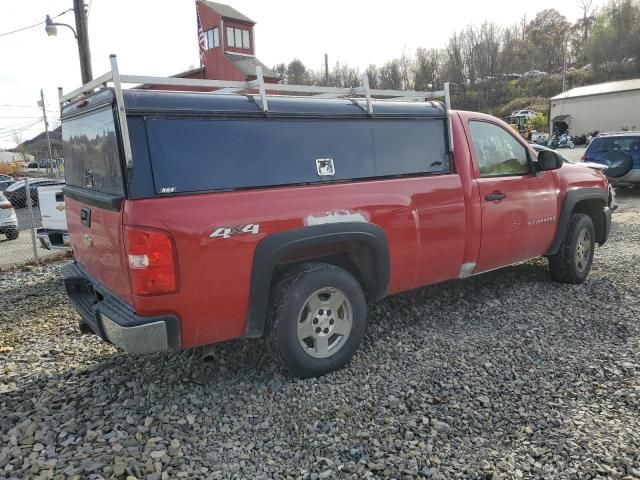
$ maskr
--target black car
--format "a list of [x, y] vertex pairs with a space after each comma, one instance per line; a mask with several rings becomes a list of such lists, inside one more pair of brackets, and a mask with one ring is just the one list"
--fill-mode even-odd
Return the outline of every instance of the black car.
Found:
[[[25, 190], [25, 180], [21, 180], [14, 183], [3, 192], [5, 196], [14, 207], [15, 208], [22, 208], [27, 206]], [[29, 180], [29, 188], [33, 206], [38, 206], [38, 193], [37, 191], [38, 187], [63, 184], [64, 180], [59, 180], [47, 178], [34, 178]]]
[[2, 192], [6, 189], [12, 184], [16, 181], [13, 177], [4, 174], [0, 174], [0, 192]]

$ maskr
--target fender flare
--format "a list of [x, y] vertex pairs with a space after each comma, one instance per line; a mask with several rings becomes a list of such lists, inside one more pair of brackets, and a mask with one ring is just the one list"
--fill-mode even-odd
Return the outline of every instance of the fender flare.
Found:
[[575, 207], [579, 202], [587, 200], [597, 200], [602, 201], [602, 206], [605, 207], [608, 205], [608, 190], [599, 188], [589, 187], [579, 187], [568, 191], [565, 195], [554, 239], [550, 247], [545, 255], [555, 255], [559, 250], [566, 235], [570, 217]]
[[300, 249], [349, 242], [357, 242], [366, 244], [374, 256], [372, 294], [373, 300], [379, 300], [386, 295], [390, 273], [390, 258], [387, 240], [383, 229], [377, 225], [361, 222], [342, 222], [309, 226], [271, 234], [261, 240], [255, 250], [250, 282], [249, 303], [246, 320], [244, 337], [255, 338], [262, 336], [266, 318], [273, 274], [275, 269], [285, 256]]

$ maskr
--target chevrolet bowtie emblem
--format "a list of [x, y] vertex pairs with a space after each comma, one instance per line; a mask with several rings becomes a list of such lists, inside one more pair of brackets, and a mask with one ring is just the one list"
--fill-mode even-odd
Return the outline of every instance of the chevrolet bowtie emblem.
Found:
[[55, 206], [57, 207], [55, 207], [58, 211], [62, 211], [66, 208], [65, 207], [64, 203], [61, 203]]

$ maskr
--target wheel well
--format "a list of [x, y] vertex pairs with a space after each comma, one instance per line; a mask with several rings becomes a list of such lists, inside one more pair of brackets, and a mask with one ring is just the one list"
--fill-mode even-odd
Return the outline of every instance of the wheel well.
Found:
[[314, 262], [331, 264], [346, 270], [356, 278], [362, 287], [368, 301], [376, 301], [381, 294], [377, 290], [376, 276], [377, 270], [375, 253], [372, 247], [365, 242], [351, 241], [349, 242], [342, 242], [326, 246], [322, 251], [305, 249], [289, 252], [276, 266], [271, 283], [272, 287], [285, 272], [303, 263]]
[[575, 205], [572, 211], [572, 214], [584, 214], [589, 216], [593, 221], [596, 237], [596, 241], [601, 244], [605, 242], [605, 229], [604, 218], [602, 214], [602, 209], [605, 205], [603, 201], [599, 199], [587, 199], [579, 202]]

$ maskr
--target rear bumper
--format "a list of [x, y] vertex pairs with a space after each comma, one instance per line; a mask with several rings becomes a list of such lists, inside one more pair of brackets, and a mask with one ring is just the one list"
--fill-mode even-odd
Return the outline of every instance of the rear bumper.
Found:
[[0, 229], [9, 228], [13, 227], [14, 228], [18, 228], [18, 223], [17, 218], [15, 214], [12, 214], [14, 215], [7, 217], [9, 218], [0, 219]]
[[619, 178], [608, 178], [609, 182], [614, 186], [628, 186], [636, 184], [640, 184], [640, 169], [634, 168], [625, 175]]
[[43, 249], [69, 251], [70, 247], [69, 235], [67, 231], [57, 230], [52, 230], [43, 228], [39, 228], [37, 231], [37, 236]]
[[117, 298], [74, 262], [67, 265], [63, 268], [64, 284], [69, 298], [81, 317], [81, 324], [87, 327], [103, 339], [115, 345], [130, 354], [141, 354], [180, 349], [180, 328], [179, 319], [173, 315], [168, 315], [153, 317], [143, 317], [136, 315], [131, 307]]

